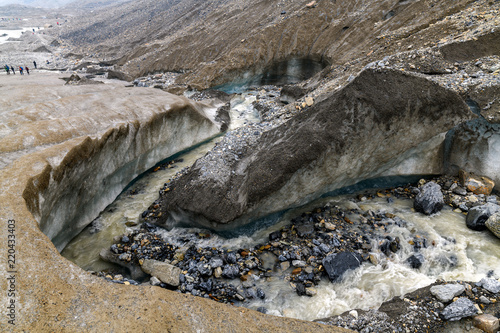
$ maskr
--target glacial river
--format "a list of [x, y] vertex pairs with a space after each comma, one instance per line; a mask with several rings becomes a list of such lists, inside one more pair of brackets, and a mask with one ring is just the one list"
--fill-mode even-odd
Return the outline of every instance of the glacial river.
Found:
[[[300, 297], [291, 288], [288, 282], [278, 279], [254, 282], [266, 292], [266, 299], [242, 303], [246, 307], [254, 309], [264, 306], [269, 314], [311, 320], [339, 314], [354, 308], [365, 309], [377, 308], [383, 302], [433, 283], [436, 279], [478, 281], [493, 270], [499, 275], [500, 259], [498, 255], [500, 240], [490, 233], [473, 231], [466, 227], [464, 214], [453, 211], [450, 207], [446, 207], [438, 214], [427, 216], [417, 213], [412, 208], [413, 202], [408, 199], [394, 199], [390, 204], [386, 198], [378, 198], [356, 203], [352, 202], [353, 194], [319, 199], [302, 208], [287, 212], [274, 225], [257, 230], [251, 235], [243, 235], [229, 239], [214, 235], [208, 239], [198, 240], [192, 237], [197, 246], [206, 247], [248, 248], [266, 240], [271, 232], [277, 230], [298, 215], [315, 207], [330, 205], [352, 209], [353, 205], [360, 211], [379, 211], [393, 214], [407, 222], [405, 227], [392, 226], [386, 233], [401, 239], [401, 250], [388, 257], [377, 251], [377, 245], [372, 243], [377, 264], [365, 263], [358, 269], [348, 272], [341, 283], [331, 283], [326, 279], [316, 286], [317, 294], [312, 297]], [[184, 167], [192, 165], [196, 159], [202, 156], [214, 146], [216, 140], [171, 158], [177, 161], [168, 168], [147, 173], [129, 187], [80, 234], [61, 252], [64, 256], [86, 270], [98, 271], [113, 268], [113, 266], [99, 259], [99, 251], [111, 245], [114, 237], [136, 228], [141, 214], [158, 196], [158, 191], [168, 179]], [[255, 111], [251, 106], [252, 94], [234, 101], [232, 118], [240, 118], [233, 123], [240, 125], [247, 121], [257, 121]], [[420, 269], [413, 269], [405, 261], [415, 252], [409, 241], [416, 235], [422, 235], [432, 246], [420, 250], [425, 259]], [[202, 231], [198, 229], [174, 228], [163, 233], [164, 238], [175, 238], [181, 234], [191, 234]], [[452, 257], [453, 265], [446, 264]]]

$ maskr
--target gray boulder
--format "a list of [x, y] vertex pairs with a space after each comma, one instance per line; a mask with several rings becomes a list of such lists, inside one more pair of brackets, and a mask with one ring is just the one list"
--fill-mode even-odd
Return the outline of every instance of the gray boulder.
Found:
[[489, 278], [483, 278], [477, 283], [475, 284], [493, 293], [499, 293], [500, 291], [500, 282], [497, 280]]
[[446, 307], [445, 307], [441, 313], [442, 318], [447, 321], [455, 321], [459, 320], [463, 318], [472, 316], [478, 313], [478, 309], [475, 307], [474, 303], [467, 298], [462, 297], [457, 300]]
[[238, 277], [239, 277], [240, 273], [238, 265], [234, 264], [228, 264], [223, 267], [222, 276], [229, 279], [234, 279]]
[[425, 261], [425, 260], [424, 256], [420, 253], [417, 253], [407, 258], [406, 261], [410, 266], [411, 268], [418, 269], [422, 266]]
[[414, 209], [418, 212], [420, 212], [426, 215], [430, 215], [439, 212], [443, 208], [444, 204], [444, 200], [443, 195], [441, 191], [441, 187], [437, 184], [433, 182], [429, 182], [420, 187], [420, 193], [415, 197], [414, 204]]
[[500, 238], [500, 213], [496, 213], [492, 215], [486, 220], [485, 225], [493, 234], [499, 238]]
[[161, 215], [153, 222], [159, 225], [166, 225], [168, 221], [196, 224], [218, 230], [229, 229], [284, 209], [301, 205], [330, 191], [354, 184], [365, 179], [394, 174], [429, 174], [442, 172], [441, 148], [445, 133], [456, 125], [474, 116], [461, 98], [454, 92], [423, 78], [387, 69], [367, 69], [343, 89], [333, 93], [280, 126], [266, 132], [244, 151], [221, 154], [209, 154], [196, 162], [188, 172], [173, 182], [170, 191], [163, 194], [160, 199]]
[[158, 261], [157, 260], [145, 259], [141, 267], [144, 272], [153, 276], [157, 278], [164, 283], [170, 286], [177, 287], [180, 283], [179, 278], [181, 273], [181, 269], [177, 267], [164, 262]]
[[322, 263], [331, 281], [334, 282], [339, 281], [346, 271], [360, 267], [362, 262], [362, 258], [360, 254], [352, 252], [341, 252], [337, 254], [331, 254], [327, 256], [323, 259]]
[[500, 211], [500, 206], [496, 204], [491, 203], [487, 203], [487, 204], [474, 207], [469, 210], [466, 219], [466, 224], [469, 229], [475, 230], [479, 231], [487, 229], [486, 225], [486, 221], [494, 214]]
[[455, 297], [460, 295], [461, 294], [465, 291], [465, 287], [463, 285], [459, 284], [446, 284], [444, 285], [437, 285], [430, 288], [430, 290], [431, 294], [435, 296], [436, 298], [442, 302], [446, 303], [450, 301]]

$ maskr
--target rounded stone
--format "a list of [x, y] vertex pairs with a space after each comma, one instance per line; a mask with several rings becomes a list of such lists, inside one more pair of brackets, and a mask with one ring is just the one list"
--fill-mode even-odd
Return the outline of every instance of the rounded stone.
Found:
[[492, 215], [486, 220], [485, 225], [493, 234], [499, 238], [500, 238], [500, 212], [499, 212]]

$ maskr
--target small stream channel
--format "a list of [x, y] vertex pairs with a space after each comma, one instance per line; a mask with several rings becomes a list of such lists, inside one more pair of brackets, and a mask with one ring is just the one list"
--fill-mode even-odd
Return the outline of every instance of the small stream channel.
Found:
[[[349, 219], [358, 223], [361, 215], [373, 212], [387, 214], [404, 223], [391, 224], [385, 229], [379, 229], [379, 239], [372, 238], [371, 243], [373, 261], [364, 263], [360, 268], [346, 272], [341, 282], [332, 283], [325, 278], [315, 287], [316, 293], [313, 297], [298, 296], [282, 273], [267, 279], [255, 277], [251, 282], [265, 292], [266, 297], [262, 299], [245, 300], [241, 305], [253, 309], [264, 309], [267, 314], [310, 320], [336, 315], [355, 308], [368, 310], [379, 307], [382, 302], [428, 285], [439, 279], [452, 280], [478, 281], [486, 276], [499, 275], [500, 258], [497, 254], [500, 240], [490, 233], [473, 231], [466, 227], [464, 214], [446, 207], [440, 212], [431, 216], [425, 216], [413, 210], [413, 200], [389, 198], [384, 196], [362, 201], [353, 200], [356, 191], [362, 191], [374, 186], [383, 187], [399, 186], [417, 180], [413, 178], [400, 178], [361, 184], [360, 186], [329, 194], [303, 207], [273, 217], [272, 221], [234, 231], [230, 234], [218, 235], [201, 229], [176, 227], [161, 232], [162, 237], [177, 246], [188, 246], [236, 249], [250, 248], [268, 241], [269, 234], [289, 224], [290, 220], [317, 207], [337, 207], [350, 212]], [[139, 228], [140, 215], [158, 196], [158, 189], [184, 167], [189, 167], [215, 145], [218, 138], [166, 159], [128, 186], [116, 200], [110, 205], [79, 235], [62, 251], [62, 255], [84, 269], [93, 271], [118, 270], [117, 266], [98, 259], [101, 249], [110, 247], [115, 237]], [[251, 104], [255, 97], [252, 92], [232, 98], [232, 129], [248, 122], [258, 121], [258, 117]], [[427, 242], [428, 246], [421, 248], [420, 252], [424, 259], [421, 267], [417, 269], [411, 267], [406, 260], [416, 252], [412, 240], [421, 237]], [[401, 249], [388, 257], [380, 251], [380, 240], [389, 235], [400, 238]], [[194, 236], [201, 233], [212, 234], [208, 239]], [[231, 282], [237, 286], [243, 283], [238, 279]]]

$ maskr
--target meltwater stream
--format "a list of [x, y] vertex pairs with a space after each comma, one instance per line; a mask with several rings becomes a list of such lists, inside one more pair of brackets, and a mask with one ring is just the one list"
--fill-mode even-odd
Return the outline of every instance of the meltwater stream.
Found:
[[[472, 231], [466, 227], [464, 214], [445, 207], [441, 212], [427, 217], [413, 211], [413, 200], [382, 197], [361, 201], [354, 200], [354, 193], [340, 196], [327, 196], [310, 203], [304, 207], [286, 212], [273, 225], [266, 224], [249, 235], [248, 231], [228, 238], [213, 234], [208, 238], [201, 238], [196, 235], [211, 233], [200, 229], [177, 227], [160, 233], [165, 240], [177, 246], [189, 247], [193, 245], [199, 248], [212, 247], [219, 249], [247, 249], [267, 242], [270, 233], [279, 230], [294, 218], [317, 207], [337, 207], [352, 214], [348, 217], [355, 222], [362, 214], [381, 213], [405, 221], [404, 225], [395, 223], [385, 229], [381, 228], [378, 239], [371, 239], [373, 261], [364, 263], [361, 267], [345, 274], [341, 282], [332, 283], [325, 279], [315, 286], [316, 293], [312, 297], [298, 296], [284, 274], [276, 273], [273, 277], [263, 278], [252, 276], [252, 283], [265, 292], [265, 298], [245, 301], [240, 305], [253, 309], [266, 309], [267, 314], [312, 320], [339, 314], [351, 309], [376, 309], [385, 301], [428, 285], [439, 279], [450, 280], [478, 281], [492, 272], [496, 275], [500, 274], [500, 258], [498, 254], [500, 240], [488, 232]], [[112, 270], [117, 268], [99, 259], [101, 249], [110, 247], [114, 237], [138, 228], [139, 216], [158, 196], [157, 192], [164, 182], [184, 167], [192, 164], [214, 146], [216, 140], [201, 145], [187, 152], [171, 158], [171, 162], [165, 161], [166, 168], [156, 168], [133, 183], [79, 235], [61, 253], [84, 269], [93, 271]], [[233, 118], [239, 118], [236, 124], [256, 120], [251, 104], [254, 96], [251, 94], [233, 99], [232, 106]], [[422, 237], [429, 245], [419, 250], [425, 259], [420, 269], [411, 268], [406, 259], [415, 253], [412, 240]], [[380, 250], [380, 240], [387, 235], [400, 238], [401, 249], [387, 257]], [[237, 279], [231, 282], [236, 286], [243, 284]]]

